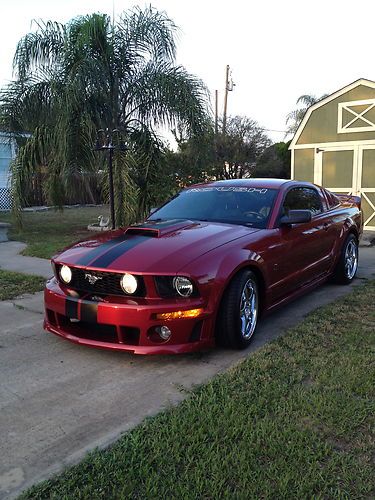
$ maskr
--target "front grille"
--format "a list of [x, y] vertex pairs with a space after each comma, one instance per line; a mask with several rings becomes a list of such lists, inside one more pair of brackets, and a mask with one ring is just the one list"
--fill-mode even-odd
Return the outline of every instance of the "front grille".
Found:
[[157, 292], [160, 297], [166, 298], [177, 297], [179, 296], [176, 290], [174, 289], [173, 284], [174, 276], [155, 276], [155, 283]]
[[[146, 293], [144, 280], [141, 276], [137, 276], [138, 284], [138, 288], [134, 294], [126, 294], [122, 289], [120, 285], [121, 273], [116, 273], [96, 271], [87, 270], [71, 267], [72, 275], [72, 280], [68, 287], [81, 292], [98, 294], [99, 295], [115, 295], [137, 297], [144, 297]], [[90, 284], [86, 275], [88, 274], [99, 278], [94, 284]], [[59, 276], [58, 271], [57, 274]]]
[[[50, 320], [50, 316], [48, 314], [48, 319], [52, 325], [59, 326], [65, 332], [82, 339], [101, 342], [120, 343], [118, 338], [116, 326], [107, 324], [94, 323], [85, 321], [72, 322], [68, 317], [60, 314], [56, 314], [57, 324], [55, 318], [52, 323]], [[133, 327], [120, 326], [120, 339], [122, 344], [129, 345], [139, 345], [140, 329]], [[50, 312], [54, 314], [52, 310]]]
[[65, 316], [58, 314], [58, 318], [59, 326], [66, 332], [79, 338], [89, 340], [113, 343], [118, 343], [118, 338], [117, 334], [116, 327], [112, 325], [102, 324], [97, 324], [86, 322], [81, 321], [76, 323], [73, 323]]

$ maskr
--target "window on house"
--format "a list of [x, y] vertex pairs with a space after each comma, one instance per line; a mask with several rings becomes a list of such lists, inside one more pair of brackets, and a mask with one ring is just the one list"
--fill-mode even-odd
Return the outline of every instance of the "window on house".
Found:
[[12, 158], [12, 154], [11, 147], [8, 143], [2, 142], [0, 142], [0, 187], [6, 187], [8, 182], [8, 177], [9, 165]]

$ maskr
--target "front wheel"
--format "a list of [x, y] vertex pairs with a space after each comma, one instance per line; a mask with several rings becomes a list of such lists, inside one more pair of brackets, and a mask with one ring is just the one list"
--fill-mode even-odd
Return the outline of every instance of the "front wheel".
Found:
[[350, 234], [347, 238], [344, 244], [341, 252], [339, 261], [336, 267], [334, 274], [334, 282], [341, 284], [347, 284], [351, 283], [355, 276], [357, 271], [358, 265], [358, 241], [354, 234]]
[[239, 349], [244, 349], [249, 345], [256, 328], [259, 314], [259, 289], [257, 280], [255, 274], [249, 270], [243, 270], [236, 275], [229, 284], [221, 303], [218, 318], [217, 332], [218, 342], [222, 346]]

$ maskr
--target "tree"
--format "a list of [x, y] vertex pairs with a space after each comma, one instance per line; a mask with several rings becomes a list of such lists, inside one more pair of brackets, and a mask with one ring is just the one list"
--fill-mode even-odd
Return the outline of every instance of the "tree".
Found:
[[302, 104], [302, 106], [292, 111], [288, 114], [286, 119], [287, 129], [286, 136], [295, 134], [307, 110], [313, 105], [324, 98], [329, 94], [325, 94], [320, 97], [317, 97], [313, 95], [309, 95], [305, 94], [307, 95], [302, 95], [297, 99], [296, 104]]
[[[114, 175], [116, 183], [117, 215], [122, 223], [132, 221], [137, 213], [144, 212], [149, 202], [147, 192], [149, 182], [143, 183], [142, 168], [148, 180], [160, 166], [162, 146], [155, 133], [156, 128], [162, 126], [178, 126], [188, 135], [201, 132], [207, 124], [207, 92], [202, 82], [175, 63], [175, 43], [176, 25], [163, 13], [150, 7], [143, 10], [137, 8], [124, 12], [116, 23], [105, 14], [94, 14], [75, 18], [65, 25], [53, 22], [39, 23], [36, 31], [28, 34], [19, 42], [14, 59], [14, 67], [17, 79], [6, 88], [1, 97], [1, 120], [3, 128], [13, 133], [28, 132], [29, 136], [21, 146], [13, 167], [13, 192], [15, 200], [21, 205], [23, 191], [35, 171], [42, 166], [46, 172], [45, 191], [51, 203], [61, 205], [70, 190], [86, 188], [84, 177], [89, 172], [104, 170], [104, 160], [92, 151], [98, 129], [118, 130], [127, 143], [128, 153], [116, 153], [114, 160]], [[134, 205], [134, 200], [140, 201], [138, 207]]]
[[271, 141], [257, 122], [247, 117], [239, 116], [228, 117], [225, 135], [221, 133], [215, 135], [213, 125], [203, 134], [187, 139], [180, 134], [175, 133], [178, 146], [178, 151], [169, 155], [169, 163], [173, 165], [172, 169], [182, 186], [193, 182], [202, 182], [214, 179], [231, 179], [251, 176], [258, 159], [266, 148], [270, 146]]
[[257, 160], [266, 148], [270, 146], [271, 142], [269, 138], [265, 133], [263, 128], [255, 121], [247, 117], [241, 116], [234, 116], [228, 118], [226, 129], [226, 134], [218, 134], [216, 147], [217, 155], [218, 169], [217, 176], [227, 179], [250, 177], [255, 167]]
[[258, 177], [281, 178], [290, 178], [291, 172], [291, 154], [289, 150], [290, 141], [286, 142], [281, 142], [273, 144], [264, 150], [264, 151], [258, 160], [254, 172], [254, 176]]

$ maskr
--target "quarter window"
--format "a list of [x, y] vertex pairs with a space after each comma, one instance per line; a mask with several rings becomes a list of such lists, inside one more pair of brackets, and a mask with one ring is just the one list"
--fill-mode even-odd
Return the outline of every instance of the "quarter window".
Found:
[[312, 213], [314, 215], [322, 212], [322, 205], [321, 200], [319, 195], [316, 190], [309, 188], [302, 187], [298, 188], [295, 188], [289, 191], [286, 196], [283, 206], [283, 210], [284, 214], [289, 212], [289, 210], [310, 210]]
[[327, 197], [329, 208], [333, 208], [338, 206], [337, 205], [341, 202], [340, 201], [337, 196], [336, 196], [332, 193], [329, 191], [325, 190], [326, 195]]

